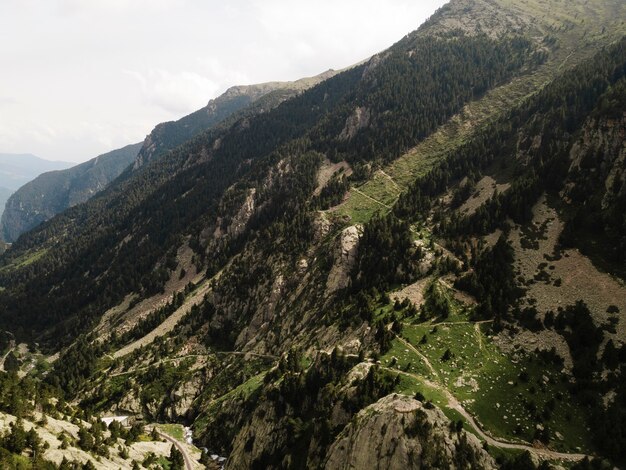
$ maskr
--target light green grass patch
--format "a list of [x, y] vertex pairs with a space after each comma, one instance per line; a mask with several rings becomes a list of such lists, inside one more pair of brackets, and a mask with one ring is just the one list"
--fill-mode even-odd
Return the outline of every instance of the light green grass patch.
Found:
[[184, 441], [184, 429], [182, 425], [176, 424], [160, 424], [156, 426], [160, 431], [170, 436], [179, 441]]

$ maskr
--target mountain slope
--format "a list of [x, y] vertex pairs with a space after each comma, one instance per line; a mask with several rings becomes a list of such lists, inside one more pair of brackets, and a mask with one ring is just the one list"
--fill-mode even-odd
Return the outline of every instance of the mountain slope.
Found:
[[84, 202], [103, 189], [136, 159], [141, 144], [135, 144], [99, 156], [84, 163], [65, 170], [44, 173], [20, 188], [8, 200], [0, 223], [3, 239], [9, 242], [13, 242], [23, 233], [64, 210], [77, 204]]
[[0, 218], [2, 215], [3, 210], [4, 212], [4, 207], [8, 199], [13, 192], [13, 190], [4, 187], [0, 187]]
[[131, 145], [105, 154], [65, 171], [41, 175], [38, 179], [24, 186], [8, 201], [7, 214], [1, 221], [1, 232], [7, 242], [14, 242], [20, 235], [66, 209], [87, 200], [100, 191], [121, 174], [131, 162], [136, 170], [147, 162], [154, 160], [160, 156], [208, 129], [244, 116], [262, 113], [276, 106], [281, 102], [334, 75], [335, 71], [328, 71], [314, 77], [305, 78], [292, 82], [275, 82], [246, 86], [236, 86], [229, 89], [224, 94], [209, 102], [207, 106], [174, 122], [160, 123], [146, 138], [142, 144]]
[[159, 124], [147, 137], [135, 163], [135, 169], [184, 143], [203, 131], [217, 125], [231, 116], [257, 102], [254, 113], [259, 113], [272, 108], [282, 101], [297, 94], [334, 75], [334, 71], [330, 70], [314, 77], [300, 79], [293, 82], [272, 82], [243, 86], [234, 86], [218, 97], [210, 101], [207, 106], [177, 121]]
[[[357, 465], [362, 454], [385, 460], [387, 467], [428, 464], [449, 468], [534, 468], [533, 459], [578, 461], [594, 454], [621, 466], [624, 446], [626, 330], [620, 318], [626, 288], [618, 270], [623, 239], [623, 104], [626, 76], [625, 4], [616, 1], [456, 0], [440, 11], [424, 26], [365, 63], [337, 75], [261, 114], [238, 116], [132, 171], [87, 203], [72, 209], [23, 236], [0, 260], [0, 320], [20, 338], [35, 339], [50, 352], [61, 352], [45, 380], [94, 413], [132, 413], [150, 421], [172, 421], [193, 425], [194, 437], [213, 452], [230, 456], [227, 468], [315, 468]], [[484, 449], [469, 433], [489, 441]], [[511, 448], [529, 453], [511, 456]]]
[[72, 165], [71, 163], [45, 160], [30, 154], [0, 154], [0, 186], [10, 189], [15, 190], [40, 174], [49, 171], [64, 169]]

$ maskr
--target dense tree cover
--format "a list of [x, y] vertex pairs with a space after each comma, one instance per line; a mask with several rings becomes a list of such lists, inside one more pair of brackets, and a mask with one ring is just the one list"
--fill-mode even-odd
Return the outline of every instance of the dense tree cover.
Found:
[[[0, 272], [0, 284], [8, 288], [0, 293], [3, 317], [19, 335], [25, 336], [51, 330], [42, 340], [45, 344], [64, 343], [94, 323], [100, 313], [118, 302], [130, 291], [148, 295], [159, 291], [168, 277], [173, 250], [181, 243], [183, 234], [191, 235], [202, 258], [203, 247], [198, 235], [208, 226], [214, 225], [219, 215], [219, 201], [229, 187], [247, 176], [257, 183], [268, 162], [275, 163], [288, 156], [306, 156], [308, 148], [330, 153], [352, 152], [351, 160], [371, 159], [376, 154], [395, 154], [427, 134], [470, 99], [514, 73], [523, 64], [529, 44], [517, 39], [494, 41], [485, 37], [471, 38], [450, 37], [443, 40], [419, 40], [414, 46], [420, 52], [411, 54], [405, 49], [391, 51], [391, 55], [367, 66], [361, 65], [336, 76], [259, 116], [247, 116], [227, 127], [209, 131], [193, 139], [162, 158], [134, 172], [128, 171], [98, 197], [59, 216], [19, 239], [0, 261], [5, 266], [33, 250], [49, 248], [36, 262]], [[374, 113], [373, 125], [351, 142], [336, 139], [356, 104], [370, 107]], [[310, 217], [303, 210], [271, 225], [285, 230], [285, 240], [295, 241], [310, 231]], [[287, 198], [281, 204], [277, 193], [274, 209], [293, 210]], [[215, 272], [228, 257], [218, 250], [217, 263], [210, 270]], [[276, 218], [276, 213], [266, 207], [259, 217]], [[55, 296], [45, 295], [55, 285]]]
[[326, 210], [339, 204], [342, 202], [350, 186], [350, 181], [343, 173], [337, 173], [331, 177], [330, 181], [321, 189], [320, 193], [317, 197], [316, 203], [321, 210]]
[[[8, 373], [0, 372], [0, 411], [10, 414], [19, 418], [24, 418], [29, 417], [34, 410], [39, 411], [50, 411], [53, 409], [51, 405], [51, 399], [58, 397], [58, 391], [51, 387], [27, 376], [21, 379], [18, 377], [17, 372]], [[61, 402], [56, 408], [63, 409], [65, 403]]]
[[85, 384], [86, 380], [92, 376], [97, 369], [99, 361], [106, 350], [104, 346], [100, 343], [95, 341], [92, 337], [83, 335], [78, 337], [74, 344], [62, 352], [58, 360], [55, 361], [54, 368], [47, 378], [48, 382], [61, 390], [68, 396], [73, 396]]
[[442, 288], [437, 281], [434, 281], [429, 284], [424, 293], [424, 302], [421, 307], [420, 318], [426, 320], [426, 319], [435, 318], [445, 320], [448, 316], [451, 308], [449, 300]]
[[472, 294], [478, 299], [479, 303], [474, 311], [478, 319], [495, 319], [494, 327], [498, 327], [501, 321], [506, 315], [509, 307], [516, 299], [520, 293], [515, 281], [513, 266], [513, 250], [505, 237], [501, 236], [492, 248], [488, 248], [476, 256], [471, 262], [472, 269], [470, 273], [456, 281], [455, 286]]
[[[331, 115], [313, 132], [312, 137], [319, 150], [330, 155], [334, 159], [346, 159], [350, 161], [370, 160], [376, 158], [387, 160], [393, 159], [427, 136], [459, 110], [470, 100], [479, 97], [489, 89], [508, 78], [525, 64], [531, 54], [531, 45], [529, 41], [520, 37], [492, 40], [486, 36], [468, 37], [460, 33], [451, 33], [448, 38], [416, 37], [398, 44], [388, 52], [383, 64], [377, 66], [375, 62], [366, 69], [364, 79], [338, 112]], [[343, 128], [350, 128], [350, 117], [358, 106], [367, 117], [365, 127], [347, 136]]]
[[400, 284], [414, 278], [417, 272], [417, 264], [422, 256], [422, 250], [413, 243], [413, 239], [409, 223], [402, 221], [392, 214], [385, 216], [376, 216], [366, 224], [360, 241], [356, 264], [353, 273], [353, 284], [355, 290], [374, 288], [381, 290], [388, 290], [393, 284]]
[[[146, 295], [159, 290], [167, 276], [162, 253], [168, 253], [181, 242], [181, 233], [197, 233], [216, 220], [219, 198], [230, 185], [256, 169], [253, 160], [262, 157], [286, 142], [301, 135], [334, 105], [352, 86], [359, 77], [360, 69], [356, 68], [337, 77], [332, 78], [261, 116], [246, 119], [245, 125], [236, 125], [231, 129], [200, 136], [167, 156], [141, 168], [138, 172], [125, 174], [99, 196], [53, 219], [20, 239], [2, 262], [6, 264], [30, 249], [42, 247], [50, 240], [63, 236], [66, 243], [56, 245], [38, 261], [20, 269], [0, 273], [0, 284], [11, 287], [0, 294], [0, 302], [5, 306], [3, 318], [11, 320], [13, 329], [22, 335], [54, 326], [56, 335], [47, 337], [54, 342], [62, 341], [93, 323], [95, 317], [133, 291]], [[54, 296], [43, 296], [54, 284], [59, 286]], [[212, 145], [219, 136], [219, 146]]]
[[[497, 193], [471, 216], [461, 217], [455, 212], [444, 218], [439, 229], [444, 235], [485, 234], [497, 227], [508, 217], [520, 223], [528, 221], [531, 207], [543, 191], [560, 191], [569, 166], [569, 150], [574, 142], [572, 136], [582, 125], [598, 104], [604, 102], [604, 94], [626, 74], [626, 40], [622, 40], [615, 45], [599, 53], [592, 59], [563, 74], [559, 79], [552, 82], [535, 95], [514, 108], [503, 117], [480, 131], [467, 143], [450, 155], [425, 175], [417, 179], [406, 193], [401, 196], [393, 210], [398, 217], [412, 219], [425, 217], [432, 205], [434, 198], [444, 192], [452, 182], [457, 181], [468, 175], [476, 174], [498, 161], [502, 162], [521, 151], [528, 157], [523, 165], [518, 165], [518, 171], [509, 189], [501, 195]], [[539, 145], [533, 145], [535, 136], [540, 136]]]

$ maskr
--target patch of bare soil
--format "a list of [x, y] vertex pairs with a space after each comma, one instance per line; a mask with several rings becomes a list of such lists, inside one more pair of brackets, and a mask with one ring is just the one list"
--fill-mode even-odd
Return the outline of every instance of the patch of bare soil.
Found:
[[399, 300], [400, 302], [407, 298], [418, 310], [424, 301], [424, 293], [427, 287], [432, 280], [432, 277], [427, 277], [416, 282], [416, 283], [409, 285], [398, 291], [390, 294], [391, 301]]
[[[608, 307], [613, 305], [618, 307], [620, 314], [626, 311], [626, 286], [623, 281], [597, 269], [590, 260], [575, 249], [555, 253], [558, 238], [564, 226], [555, 209], [548, 206], [544, 196], [533, 209], [533, 220], [529, 227], [516, 227], [511, 231], [510, 240], [515, 252], [515, 268], [518, 279], [527, 291], [522, 306], [533, 306], [537, 309], [539, 318], [543, 319], [547, 311], [557, 311], [580, 300], [586, 303], [597, 325], [606, 324], [613, 315], [607, 312]], [[549, 349], [553, 347], [569, 362], [568, 348], [561, 336], [551, 331], [546, 330], [539, 333], [525, 332], [509, 339], [499, 336], [505, 342], [513, 342], [517, 345], [526, 349]], [[626, 340], [626, 323], [622, 321], [616, 325], [616, 334], [606, 334], [623, 342]]]
[[506, 191], [510, 187], [510, 183], [498, 184], [491, 176], [484, 176], [477, 184], [474, 192], [465, 202], [460, 208], [459, 211], [461, 214], [468, 215], [475, 213], [477, 209], [485, 203], [493, 196], [495, 192], [502, 193]]
[[107, 311], [102, 317], [96, 330], [99, 334], [100, 339], [106, 339], [114, 329], [120, 334], [129, 330], [155, 310], [162, 307], [170, 301], [174, 293], [182, 291], [189, 282], [198, 283], [202, 281], [204, 272], [197, 272], [196, 268], [192, 261], [193, 257], [193, 251], [186, 242], [179, 249], [177, 253], [178, 266], [172, 273], [170, 278], [164, 286], [164, 292], [144, 300], [134, 305], [133, 300], [137, 297], [133, 294], [126, 297], [123, 302]]
[[343, 161], [338, 163], [333, 163], [329, 160], [325, 159], [320, 168], [317, 178], [317, 187], [314, 192], [314, 195], [319, 195], [321, 191], [326, 185], [330, 180], [333, 175], [343, 169], [346, 176], [352, 175], [352, 170], [348, 162]]

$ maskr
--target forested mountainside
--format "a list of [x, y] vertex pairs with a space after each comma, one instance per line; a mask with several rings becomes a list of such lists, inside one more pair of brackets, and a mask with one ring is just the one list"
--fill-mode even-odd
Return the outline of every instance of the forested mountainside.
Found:
[[44, 172], [54, 170], [66, 168], [72, 164], [65, 162], [55, 162], [39, 158], [33, 155], [25, 154], [0, 154], [0, 216], [1, 218], [6, 202], [12, 193], [22, 185]]
[[274, 107], [284, 100], [294, 96], [324, 80], [333, 76], [337, 72], [330, 70], [316, 76], [304, 78], [291, 82], [272, 82], [243, 86], [234, 86], [218, 97], [212, 100], [203, 108], [174, 122], [160, 123], [147, 137], [136, 160], [135, 169], [154, 159], [160, 155], [181, 145], [198, 134], [225, 121], [224, 125], [232, 124], [233, 120], [243, 117], [238, 112], [249, 108], [247, 114], [260, 114]]
[[0, 226], [3, 239], [8, 242], [13, 242], [23, 233], [38, 225], [42, 222], [70, 207], [86, 201], [104, 188], [135, 160], [142, 144], [141, 143], [127, 146], [99, 156], [86, 162], [64, 170], [60, 170], [44, 173], [19, 188], [8, 200], [0, 222]]
[[[20, 235], [68, 208], [88, 200], [114, 180], [132, 163], [135, 169], [176, 147], [202, 132], [219, 125], [226, 126], [233, 121], [247, 115], [260, 114], [321, 81], [334, 75], [335, 71], [328, 71], [315, 77], [305, 78], [292, 82], [272, 82], [254, 85], [233, 87], [201, 109], [176, 121], [158, 124], [142, 143], [127, 146], [99, 156], [89, 161], [66, 170], [45, 173], [21, 187], [11, 198], [7, 198], [6, 215], [0, 220], [0, 233], [5, 241], [14, 242]], [[4, 209], [5, 203], [0, 199]]]
[[[238, 114], [154, 160], [146, 160], [89, 201], [66, 211], [22, 236], [0, 259], [0, 320], [16, 339], [6, 345], [12, 365], [91, 415], [131, 415], [152, 422], [189, 425], [209, 467], [211, 453], [226, 456], [226, 468], [370, 468], [374, 461], [381, 468], [610, 468], [626, 464], [625, 322], [626, 167], [626, 5], [616, 0], [453, 0], [419, 29], [368, 61], [338, 74], [264, 112]], [[16, 342], [30, 343], [30, 350], [17, 351]]]
[[47, 160], [28, 154], [0, 154], [0, 186], [9, 189], [16, 190], [22, 185], [44, 172], [68, 168], [72, 164], [67, 162], [53, 161]]

